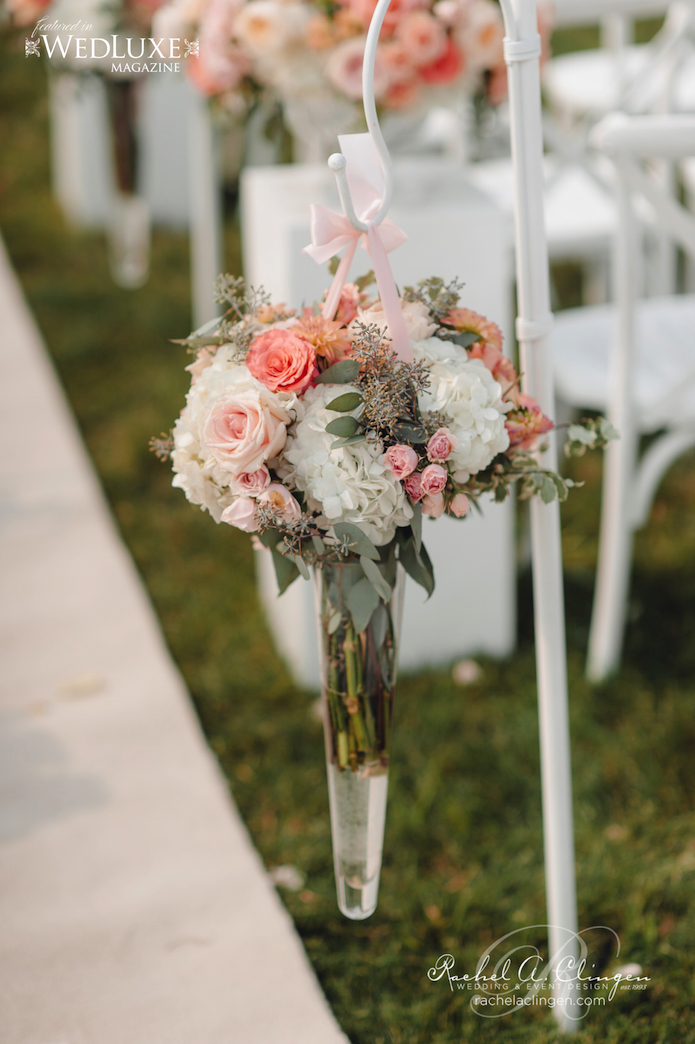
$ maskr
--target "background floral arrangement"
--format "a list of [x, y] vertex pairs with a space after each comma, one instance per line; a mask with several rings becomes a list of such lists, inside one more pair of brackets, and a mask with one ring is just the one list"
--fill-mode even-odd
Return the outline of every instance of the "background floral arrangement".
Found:
[[[198, 35], [200, 42], [199, 56], [189, 59], [188, 73], [200, 90], [219, 99], [227, 108], [236, 109], [253, 84], [271, 90], [281, 101], [324, 104], [353, 117], [352, 103], [361, 100], [361, 68], [367, 29], [375, 7], [373, 0], [211, 0], [173, 0], [158, 12], [154, 30], [161, 36]], [[492, 0], [394, 0], [386, 16], [377, 53], [375, 72], [376, 99], [382, 111], [408, 109], [427, 99], [430, 105], [446, 87], [469, 94], [484, 88], [491, 103], [496, 104], [506, 95], [506, 74], [502, 52], [503, 26], [499, 6]]]

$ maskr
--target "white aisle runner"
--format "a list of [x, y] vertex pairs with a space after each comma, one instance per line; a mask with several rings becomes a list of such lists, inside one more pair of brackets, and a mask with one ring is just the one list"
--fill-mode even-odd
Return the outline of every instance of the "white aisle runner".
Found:
[[325, 1001], [290, 920], [267, 877], [203, 739], [182, 681], [170, 658], [136, 571], [116, 532], [94, 474], [0, 241], [0, 419], [4, 449], [0, 463], [0, 553], [2, 557], [0, 728], [0, 1011], [2, 1044], [347, 1044]]

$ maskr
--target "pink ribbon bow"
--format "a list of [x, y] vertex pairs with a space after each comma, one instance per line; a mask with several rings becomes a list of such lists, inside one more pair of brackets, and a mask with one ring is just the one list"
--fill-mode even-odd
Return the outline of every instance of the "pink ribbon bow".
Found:
[[325, 302], [322, 307], [322, 315], [330, 321], [335, 316], [346, 280], [359, 240], [371, 256], [379, 294], [394, 350], [400, 359], [406, 362], [413, 362], [413, 356], [394, 277], [386, 254], [404, 242], [408, 236], [387, 217], [377, 226], [371, 220], [378, 212], [383, 194], [383, 179], [377, 153], [369, 133], [339, 136], [340, 147], [347, 160], [346, 173], [353, 204], [358, 218], [368, 226], [365, 234], [354, 229], [346, 217], [320, 204], [310, 206], [311, 244], [302, 250], [321, 265], [346, 247]]

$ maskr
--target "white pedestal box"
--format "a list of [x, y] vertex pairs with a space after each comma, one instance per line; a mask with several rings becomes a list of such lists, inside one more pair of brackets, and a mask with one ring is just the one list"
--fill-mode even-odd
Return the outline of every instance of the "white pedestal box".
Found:
[[[435, 567], [436, 589], [425, 607], [426, 593], [411, 580], [407, 583], [400, 660], [401, 667], [408, 670], [479, 652], [499, 656], [508, 655], [515, 643], [515, 590], [514, 513], [512, 502], [499, 505], [484, 501], [482, 519], [474, 510], [466, 520], [425, 520], [423, 537]], [[449, 280], [456, 276], [465, 283], [461, 303], [498, 322], [509, 337], [511, 322], [510, 221], [499, 208], [469, 183], [456, 161], [429, 157], [395, 161], [396, 187], [390, 217], [408, 233], [409, 241], [389, 255], [399, 287], [435, 274]], [[320, 203], [341, 210], [332, 175], [323, 166], [291, 166], [246, 168], [241, 177], [241, 206], [245, 275], [249, 283], [269, 290], [273, 300], [297, 306], [319, 300], [331, 281], [325, 266], [319, 266], [300, 250], [309, 243], [309, 204]], [[299, 684], [319, 688], [318, 658], [311, 585], [299, 579], [278, 599], [271, 556], [264, 552], [256, 552], [260, 590], [277, 646]], [[358, 248], [351, 277], [367, 271], [372, 266], [368, 253]]]

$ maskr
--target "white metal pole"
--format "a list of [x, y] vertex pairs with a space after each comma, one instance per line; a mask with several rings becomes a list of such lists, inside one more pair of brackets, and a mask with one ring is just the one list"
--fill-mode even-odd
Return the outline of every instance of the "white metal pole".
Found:
[[[533, 569], [533, 586], [542, 786], [544, 845], [550, 958], [556, 996], [563, 994], [563, 1001], [553, 1009], [562, 1030], [572, 1033], [583, 1010], [576, 1003], [576, 992], [556, 979], [553, 972], [562, 958], [578, 958], [576, 894], [564, 608], [559, 503], [546, 505], [534, 497], [530, 504]], [[512, 159], [514, 171], [518, 310], [517, 328], [524, 387], [550, 416], [554, 406], [552, 370], [544, 343], [551, 326], [548, 261], [543, 208], [543, 154], [539, 63], [540, 49], [535, 0], [501, 0], [506, 32], [505, 55], [508, 69]], [[557, 460], [555, 440], [551, 437], [543, 465], [555, 469]]]
[[191, 89], [189, 99], [187, 126], [188, 134], [189, 203], [191, 271], [191, 288], [193, 328], [197, 329], [220, 314], [219, 307], [214, 299], [214, 283], [222, 268], [221, 230], [222, 224], [221, 199], [215, 135], [206, 99]]

